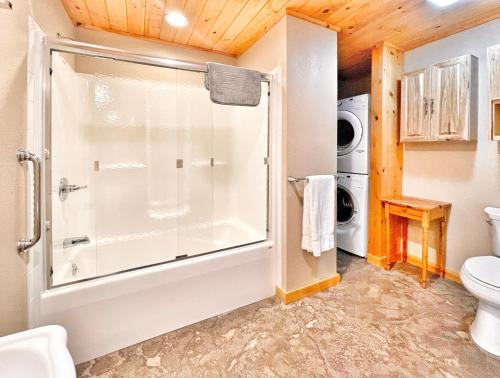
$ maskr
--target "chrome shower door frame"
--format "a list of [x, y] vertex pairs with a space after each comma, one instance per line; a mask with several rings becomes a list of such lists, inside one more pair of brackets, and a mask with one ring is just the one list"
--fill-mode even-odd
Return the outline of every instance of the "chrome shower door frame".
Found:
[[[52, 171], [51, 167], [52, 151], [51, 139], [52, 133], [52, 54], [56, 52], [73, 54], [99, 58], [111, 59], [124, 62], [203, 73], [207, 73], [207, 65], [194, 62], [132, 53], [128, 51], [104, 46], [86, 43], [60, 37], [56, 38], [45, 38], [44, 43], [43, 86], [43, 105], [44, 113], [43, 118], [42, 139], [44, 155], [42, 159], [42, 193], [43, 203], [41, 207], [42, 219], [43, 261], [43, 269], [45, 273], [44, 291], [53, 289], [52, 274], [52, 198], [51, 193]], [[275, 161], [271, 154], [271, 123], [270, 119], [271, 109], [271, 101], [268, 101], [268, 120], [267, 157], [266, 161], [267, 167], [267, 188], [266, 219], [267, 229], [266, 240], [270, 239], [272, 233], [271, 220], [271, 186], [270, 179], [273, 170], [267, 161]], [[261, 73], [261, 81], [267, 83], [269, 99], [272, 95], [271, 91], [273, 75]], [[92, 278], [75, 281], [70, 284], [98, 278], [103, 276], [97, 276]], [[119, 274], [123, 272], [110, 273], [110, 275]], [[141, 269], [141, 266], [129, 270]], [[217, 251], [206, 251], [212, 253]], [[168, 263], [166, 261], [159, 264]]]

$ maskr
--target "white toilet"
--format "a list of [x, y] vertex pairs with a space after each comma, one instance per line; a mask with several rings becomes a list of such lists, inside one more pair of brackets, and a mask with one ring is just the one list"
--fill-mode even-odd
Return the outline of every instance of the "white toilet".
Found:
[[490, 226], [490, 238], [492, 245], [493, 252], [495, 256], [482, 256], [470, 258], [463, 265], [460, 273], [460, 277], [465, 288], [479, 300], [478, 308], [476, 317], [471, 327], [470, 332], [473, 339], [479, 347], [497, 356], [500, 356], [500, 209], [489, 207], [485, 209], [487, 216], [487, 222]]

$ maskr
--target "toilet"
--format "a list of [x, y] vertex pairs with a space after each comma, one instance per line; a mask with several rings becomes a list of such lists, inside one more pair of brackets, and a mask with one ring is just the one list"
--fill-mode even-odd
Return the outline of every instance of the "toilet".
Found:
[[470, 329], [470, 334], [475, 343], [484, 350], [497, 356], [500, 356], [500, 208], [487, 207], [485, 210], [487, 217], [486, 221], [490, 227], [490, 238], [492, 245], [492, 251], [495, 256], [482, 256], [470, 258], [463, 264], [460, 274], [461, 281], [466, 289], [479, 300], [476, 317]]

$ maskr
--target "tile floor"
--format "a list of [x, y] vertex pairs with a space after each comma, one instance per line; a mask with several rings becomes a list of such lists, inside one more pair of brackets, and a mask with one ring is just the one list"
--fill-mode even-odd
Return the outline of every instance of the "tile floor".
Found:
[[79, 377], [351, 377], [500, 377], [500, 360], [480, 350], [469, 337], [468, 328], [473, 320], [477, 302], [460, 285], [433, 277], [428, 290], [420, 289], [417, 278], [419, 269], [399, 264], [390, 272], [368, 265], [365, 260], [339, 252], [339, 270], [343, 280], [338, 286], [287, 306], [271, 298], [126, 348], [94, 360], [82, 364], [77, 367]]

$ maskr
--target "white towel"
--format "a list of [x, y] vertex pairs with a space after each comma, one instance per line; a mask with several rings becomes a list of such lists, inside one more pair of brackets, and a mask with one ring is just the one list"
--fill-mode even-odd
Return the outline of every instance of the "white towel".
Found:
[[316, 257], [320, 256], [322, 252], [330, 250], [334, 248], [334, 213], [336, 208], [335, 203], [335, 178], [331, 175], [319, 175], [317, 176], [308, 176], [304, 191], [303, 212], [303, 216], [302, 249], [312, 253]]

